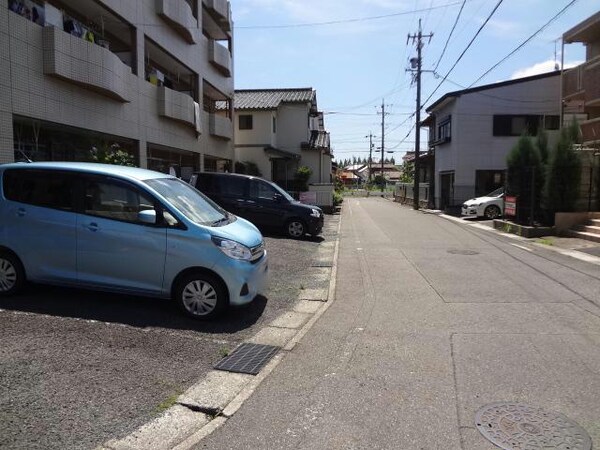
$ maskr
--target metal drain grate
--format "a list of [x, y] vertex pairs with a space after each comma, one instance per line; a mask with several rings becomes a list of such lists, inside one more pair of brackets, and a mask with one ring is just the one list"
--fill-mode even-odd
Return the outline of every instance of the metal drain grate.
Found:
[[592, 442], [588, 433], [575, 422], [561, 414], [522, 404], [514, 403], [493, 403], [483, 407], [475, 414], [475, 421], [477, 428], [485, 438], [504, 450], [519, 450], [524, 449], [539, 450], [550, 449], [573, 450], [591, 450]]
[[479, 252], [473, 250], [455, 249], [450, 249], [446, 251], [450, 254], [461, 255], [466, 255], [470, 256], [479, 254]]
[[311, 267], [328, 268], [329, 268], [333, 267], [333, 263], [331, 262], [322, 261], [318, 261], [311, 264]]
[[248, 343], [243, 343], [238, 347], [229, 355], [217, 363], [214, 368], [219, 370], [256, 375], [278, 351], [281, 347]]

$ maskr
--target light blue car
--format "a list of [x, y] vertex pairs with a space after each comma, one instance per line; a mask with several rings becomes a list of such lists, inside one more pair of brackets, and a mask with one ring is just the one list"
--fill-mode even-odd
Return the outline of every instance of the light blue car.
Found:
[[0, 166], [0, 296], [16, 294], [26, 281], [72, 286], [124, 293], [173, 298], [188, 316], [202, 319], [215, 318], [230, 305], [242, 305], [250, 302], [266, 289], [268, 263], [262, 235], [254, 225], [225, 211], [190, 185], [172, 176], [139, 168], [87, 163], [54, 163], [6, 164]]

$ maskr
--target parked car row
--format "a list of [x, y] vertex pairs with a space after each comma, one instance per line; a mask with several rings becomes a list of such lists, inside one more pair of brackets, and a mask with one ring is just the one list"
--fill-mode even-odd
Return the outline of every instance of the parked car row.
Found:
[[266, 290], [268, 261], [262, 234], [256, 226], [282, 229], [289, 237], [299, 238], [308, 233], [314, 235], [322, 231], [324, 216], [319, 208], [300, 204], [278, 186], [260, 178], [242, 175], [195, 173], [190, 185], [173, 176], [137, 168], [89, 163], [20, 163], [0, 165], [0, 297], [15, 294], [28, 281], [174, 299], [184, 313], [193, 318], [206, 319], [218, 316], [230, 305], [244, 305]]

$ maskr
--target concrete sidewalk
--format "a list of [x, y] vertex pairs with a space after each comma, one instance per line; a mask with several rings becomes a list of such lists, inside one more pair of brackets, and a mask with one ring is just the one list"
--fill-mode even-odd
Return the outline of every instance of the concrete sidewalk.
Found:
[[597, 266], [556, 253], [550, 257], [520, 248], [476, 230], [430, 215], [403, 208], [381, 199], [349, 199], [344, 206], [337, 273], [336, 301], [231, 419], [200, 443], [197, 448], [308, 449], [437, 449], [490, 450], [498, 448], [480, 435], [473, 416], [484, 405], [501, 401], [525, 403], [564, 414], [585, 428], [595, 442], [600, 443], [600, 270]]

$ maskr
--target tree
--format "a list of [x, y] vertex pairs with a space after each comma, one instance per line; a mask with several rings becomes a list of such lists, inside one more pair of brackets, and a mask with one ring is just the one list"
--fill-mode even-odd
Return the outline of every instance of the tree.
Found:
[[136, 166], [134, 157], [126, 151], [121, 149], [119, 143], [114, 143], [110, 145], [106, 142], [101, 142], [100, 144], [91, 148], [90, 153], [91, 160], [95, 162], [107, 164], [127, 166]]
[[524, 223], [529, 219], [529, 223], [533, 223], [539, 210], [536, 206], [540, 202], [541, 192], [543, 185], [543, 167], [538, 149], [534, 145], [530, 136], [522, 135], [507, 157], [507, 194], [517, 196], [517, 222]]
[[569, 127], [562, 129], [558, 142], [554, 150], [549, 157], [546, 181], [544, 188], [544, 204], [549, 216], [551, 222], [556, 212], [570, 212], [574, 210], [580, 193], [581, 169], [582, 164], [579, 155], [574, 149], [574, 145], [579, 137], [579, 126], [575, 120]]
[[402, 166], [402, 173], [400, 179], [401, 182], [406, 183], [412, 183], [414, 180], [414, 162], [412, 161], [404, 161], [403, 165]]

